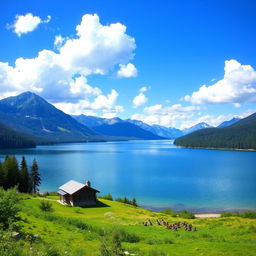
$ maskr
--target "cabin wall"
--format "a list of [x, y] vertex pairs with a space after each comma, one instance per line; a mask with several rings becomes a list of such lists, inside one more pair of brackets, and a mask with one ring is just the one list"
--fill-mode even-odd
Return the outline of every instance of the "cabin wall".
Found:
[[95, 205], [96, 203], [96, 192], [88, 189], [89, 188], [84, 188], [78, 191], [74, 194], [73, 195], [73, 200], [72, 200], [74, 205], [77, 206], [86, 206]]

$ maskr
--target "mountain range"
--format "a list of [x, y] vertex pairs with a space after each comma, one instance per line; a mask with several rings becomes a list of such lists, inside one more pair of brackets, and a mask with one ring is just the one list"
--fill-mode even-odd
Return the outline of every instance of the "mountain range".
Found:
[[[118, 136], [123, 136], [144, 139], [174, 139], [193, 132], [202, 129], [214, 127], [204, 122], [199, 123], [189, 128], [182, 130], [171, 127], [167, 127], [159, 125], [150, 125], [138, 120], [127, 119], [123, 120], [117, 117], [108, 119], [106, 118], [102, 118], [93, 116], [79, 115], [75, 116], [71, 116], [79, 122], [85, 125], [101, 134], [105, 135]], [[220, 126], [225, 127], [235, 123], [241, 119], [234, 118], [233, 120], [223, 122]], [[143, 131], [135, 127], [135, 126], [140, 127]], [[149, 132], [150, 133], [145, 133], [145, 131]], [[130, 124], [136, 125], [132, 126]]]
[[[174, 139], [195, 131], [212, 127], [205, 123], [200, 123], [185, 130], [181, 130], [171, 127], [166, 127], [158, 125], [150, 125], [138, 120], [133, 120], [129, 119], [123, 120], [117, 117], [108, 119], [99, 117], [82, 115], [76, 116], [71, 116], [66, 114], [49, 103], [41, 97], [31, 92], [26, 92], [14, 97], [10, 97], [0, 100], [0, 125], [3, 124], [5, 126], [0, 126], [2, 133], [0, 133], [0, 141], [2, 138], [6, 147], [8, 141], [13, 145], [7, 137], [7, 134], [15, 133], [16, 141], [21, 140], [29, 140], [33, 144], [25, 143], [19, 145], [31, 146], [31, 148], [34, 144], [68, 142], [103, 141], [112, 140], [147, 139]], [[236, 123], [240, 119], [234, 118], [219, 125], [219, 127], [227, 127]]]
[[145, 129], [144, 129], [137, 125], [127, 121], [128, 120], [123, 120], [119, 118], [113, 118], [109, 119], [91, 116], [80, 115], [78, 116], [73, 116], [76, 120], [89, 127], [100, 134], [108, 136], [115, 136], [124, 137], [132, 139], [148, 139], [152, 140], [159, 139], [163, 139], [166, 137], [162, 137]]

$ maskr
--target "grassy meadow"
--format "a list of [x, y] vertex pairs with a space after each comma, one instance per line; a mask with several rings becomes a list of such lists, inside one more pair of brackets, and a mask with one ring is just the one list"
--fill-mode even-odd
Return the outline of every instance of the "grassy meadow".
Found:
[[[255, 255], [256, 249], [256, 220], [237, 217], [228, 217], [197, 219], [190, 220], [172, 217], [162, 213], [156, 212], [113, 201], [100, 199], [97, 207], [84, 208], [64, 206], [56, 202], [56, 197], [50, 197], [46, 198], [52, 203], [52, 211], [48, 212], [42, 211], [39, 206], [43, 198], [39, 197], [33, 197], [24, 195], [21, 201], [22, 210], [20, 214], [22, 220], [21, 234], [25, 234], [19, 239], [11, 239], [6, 246], [14, 246], [20, 254], [12, 254], [15, 255], [37, 255], [56, 256], [60, 255], [85, 256], [97, 256], [101, 255], [100, 248], [105, 243], [107, 247], [109, 242], [108, 238], [114, 233], [118, 233], [121, 243], [126, 255], [202, 255]], [[190, 223], [198, 229], [196, 232], [189, 232], [179, 228], [178, 231], [169, 230], [156, 224], [155, 219], [163, 219], [171, 223], [179, 221], [185, 221]], [[143, 226], [141, 223], [149, 219], [153, 222], [153, 226]]]

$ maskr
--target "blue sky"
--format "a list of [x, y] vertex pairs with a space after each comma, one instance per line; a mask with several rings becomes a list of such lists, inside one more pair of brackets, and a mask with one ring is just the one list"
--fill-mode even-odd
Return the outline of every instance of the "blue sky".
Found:
[[256, 1], [161, 1], [62, 1], [7, 1], [3, 0], [0, 4], [1, 17], [0, 26], [1, 49], [0, 54], [0, 94], [1, 98], [30, 90], [42, 96], [57, 107], [70, 114], [87, 114], [107, 117], [136, 118], [149, 123], [184, 128], [202, 121], [215, 125], [236, 115], [243, 117], [256, 111], [256, 50], [256, 21], [255, 17]]

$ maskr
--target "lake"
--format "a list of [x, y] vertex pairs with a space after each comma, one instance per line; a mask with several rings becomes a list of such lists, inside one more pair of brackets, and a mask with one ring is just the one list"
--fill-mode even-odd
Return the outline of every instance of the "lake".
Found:
[[86, 180], [90, 180], [93, 187], [101, 191], [101, 195], [110, 193], [115, 197], [135, 197], [140, 205], [153, 208], [171, 207], [177, 210], [184, 208], [202, 211], [225, 209], [256, 209], [256, 152], [229, 151], [179, 148], [174, 145], [168, 140], [160, 141], [135, 141], [113, 142], [60, 144], [48, 146], [39, 146], [35, 149], [0, 150], [0, 158], [3, 159], [6, 154], [15, 155], [19, 161], [24, 154], [30, 166], [34, 157], [38, 160], [42, 181], [40, 191], [57, 191], [59, 186], [71, 179], [84, 183]]

